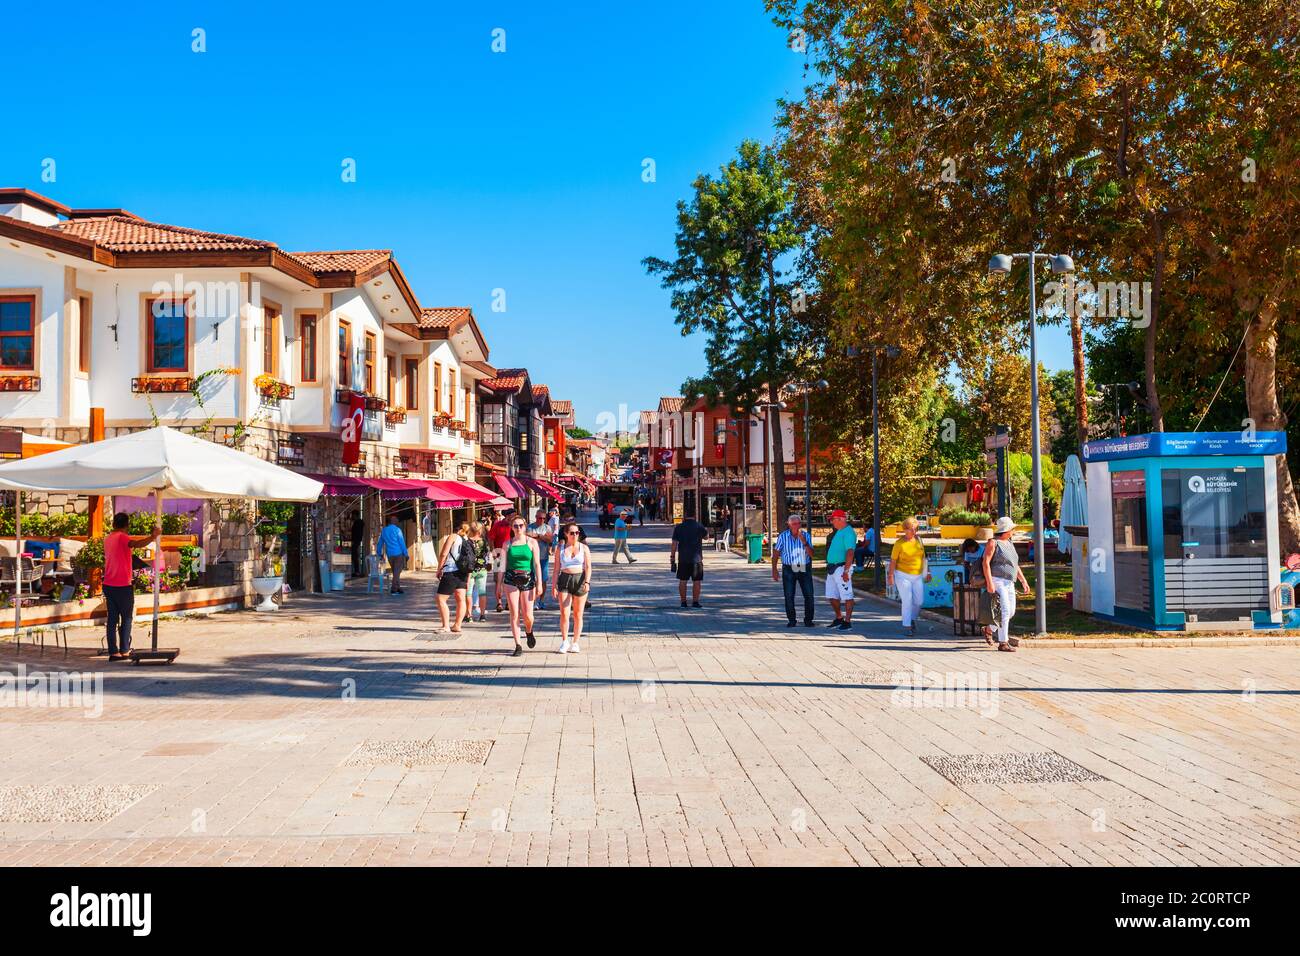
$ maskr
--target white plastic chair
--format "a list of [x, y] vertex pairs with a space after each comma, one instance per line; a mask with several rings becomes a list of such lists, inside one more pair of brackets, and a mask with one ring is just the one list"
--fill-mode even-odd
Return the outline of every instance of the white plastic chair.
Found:
[[367, 556], [367, 593], [371, 593], [373, 585], [378, 584], [381, 593], [386, 593], [391, 590], [388, 580], [390, 571], [386, 565], [381, 567], [378, 555], [372, 554]]
[[725, 552], [730, 550], [731, 529], [727, 529], [720, 538], [715, 538], [715, 550]]

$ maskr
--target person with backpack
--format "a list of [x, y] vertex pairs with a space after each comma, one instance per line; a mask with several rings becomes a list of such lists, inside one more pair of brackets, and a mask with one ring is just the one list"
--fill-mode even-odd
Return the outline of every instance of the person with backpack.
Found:
[[402, 594], [401, 576], [409, 556], [409, 550], [403, 533], [398, 523], [399, 519], [396, 513], [392, 513], [377, 542], [377, 558], [387, 558], [392, 575], [390, 594]]
[[488, 604], [488, 589], [487, 584], [491, 562], [489, 545], [484, 536], [484, 524], [476, 520], [469, 523], [465, 536], [467, 541], [475, 549], [475, 559], [467, 578], [467, 608], [468, 620], [472, 621], [476, 620], [474, 614], [476, 603], [479, 611], [477, 621], [486, 621]]
[[[438, 582], [437, 601], [441, 623], [438, 633], [461, 633], [461, 622], [467, 617], [467, 598], [468, 576], [477, 558], [476, 549], [472, 546], [465, 548], [469, 528], [468, 523], [462, 523], [458, 532], [450, 533], [443, 539], [435, 575]], [[454, 623], [449, 622], [449, 598], [454, 594], [456, 606]]]

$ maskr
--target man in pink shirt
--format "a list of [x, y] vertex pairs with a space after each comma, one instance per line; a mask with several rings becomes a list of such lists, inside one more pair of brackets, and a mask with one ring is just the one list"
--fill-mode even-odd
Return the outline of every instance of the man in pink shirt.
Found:
[[129, 656], [134, 605], [132, 549], [154, 541], [160, 544], [161, 526], [155, 523], [152, 535], [128, 535], [129, 515], [122, 511], [113, 517], [113, 531], [104, 539], [104, 553], [105, 557], [103, 587], [107, 609], [107, 642], [110, 661], [126, 660]]

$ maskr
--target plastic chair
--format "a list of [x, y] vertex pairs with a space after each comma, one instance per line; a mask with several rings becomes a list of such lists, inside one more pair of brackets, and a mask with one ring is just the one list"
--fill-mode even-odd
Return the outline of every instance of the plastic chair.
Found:
[[715, 550], [725, 552], [730, 550], [731, 529], [727, 529], [721, 537], [715, 538]]
[[378, 583], [381, 593], [387, 593], [391, 588], [388, 580], [390, 572], [386, 565], [381, 568], [378, 555], [367, 555], [367, 569], [368, 573], [366, 593], [371, 593], [372, 586]]

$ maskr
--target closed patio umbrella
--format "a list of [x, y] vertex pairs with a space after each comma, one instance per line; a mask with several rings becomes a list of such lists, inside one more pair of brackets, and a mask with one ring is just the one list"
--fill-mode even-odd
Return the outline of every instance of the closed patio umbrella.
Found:
[[1069, 455], [1065, 464], [1060, 515], [1060, 526], [1058, 548], [1063, 554], [1070, 551], [1072, 535], [1066, 531], [1066, 526], [1086, 526], [1088, 521], [1086, 484], [1079, 458], [1075, 455]]
[[[322, 483], [236, 450], [161, 425], [89, 444], [75, 445], [32, 458], [0, 464], [0, 488], [17, 491], [16, 532], [21, 554], [21, 496], [26, 491], [91, 495], [154, 496], [156, 514], [161, 520], [162, 498], [248, 498], [312, 503], [321, 495]], [[152, 651], [158, 657], [159, 578], [155, 573], [153, 585]], [[21, 600], [16, 604], [15, 633], [20, 628]]]

